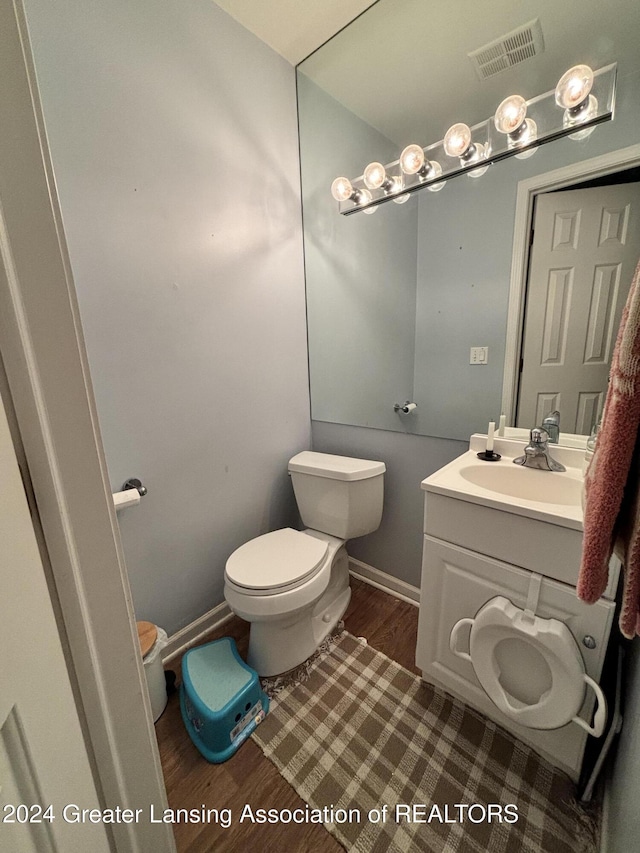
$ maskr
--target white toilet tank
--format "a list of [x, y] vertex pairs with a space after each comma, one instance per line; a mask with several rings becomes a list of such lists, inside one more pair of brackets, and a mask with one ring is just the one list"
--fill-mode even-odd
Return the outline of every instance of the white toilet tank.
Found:
[[346, 540], [371, 533], [378, 528], [382, 517], [383, 499], [383, 483], [385, 464], [381, 462], [308, 451], [304, 451], [293, 457], [289, 462], [288, 470], [291, 475], [295, 496], [303, 523], [309, 528]]

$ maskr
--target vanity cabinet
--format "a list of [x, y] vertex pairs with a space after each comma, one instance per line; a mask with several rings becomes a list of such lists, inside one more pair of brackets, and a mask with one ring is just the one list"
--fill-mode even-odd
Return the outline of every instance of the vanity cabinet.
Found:
[[[476, 676], [472, 663], [457, 656], [449, 648], [452, 627], [462, 618], [474, 617], [485, 603], [496, 596], [503, 596], [524, 610], [533, 574], [543, 575], [535, 612], [537, 616], [558, 619], [566, 624], [578, 645], [588, 676], [599, 682], [615, 609], [614, 601], [603, 598], [594, 605], [587, 605], [578, 599], [575, 591], [582, 535], [579, 531], [489, 509], [485, 520], [482, 506], [449, 497], [426, 492], [421, 594], [416, 662], [426, 681], [436, 684], [507, 729], [577, 781], [581, 769], [587, 733], [574, 722], [554, 730], [536, 730], [519, 725], [502, 713], [484, 691]], [[589, 689], [579, 715], [590, 722], [593, 709], [593, 694]], [[612, 598], [618, 571], [614, 566], [608, 591]], [[468, 648], [469, 628], [461, 632], [462, 647]], [[511, 525], [516, 527], [505, 535], [505, 528]], [[524, 655], [523, 666], [531, 665]], [[502, 529], [498, 522], [503, 517]]]
[[[494, 508], [427, 491], [425, 498], [424, 533], [433, 537], [468, 549], [573, 586], [577, 584], [582, 548], [582, 530], [549, 523], [535, 518], [503, 512], [496, 512]], [[620, 562], [613, 558], [607, 587], [602, 597], [613, 600], [616, 592]]]

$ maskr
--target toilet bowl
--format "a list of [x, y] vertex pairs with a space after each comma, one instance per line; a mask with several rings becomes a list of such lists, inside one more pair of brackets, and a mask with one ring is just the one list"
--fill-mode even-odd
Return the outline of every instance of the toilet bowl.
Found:
[[225, 570], [225, 599], [235, 614], [251, 623], [247, 663], [262, 676], [271, 676], [287, 672], [309, 658], [342, 618], [350, 600], [348, 561], [345, 540], [377, 530], [381, 519], [383, 490], [382, 480], [385, 468], [383, 463], [306, 451], [290, 459], [289, 469], [302, 520], [308, 527], [303, 531], [285, 528], [256, 537], [238, 548], [228, 559]]
[[[503, 596], [497, 596], [486, 603], [473, 618], [460, 619], [453, 627], [450, 637], [451, 652], [472, 663], [477, 678], [487, 695], [500, 711], [520, 725], [535, 729], [557, 729], [572, 721], [597, 738], [602, 734], [606, 720], [606, 701], [600, 688], [586, 673], [580, 650], [566, 624], [556, 619], [542, 618], [519, 608]], [[597, 703], [593, 726], [578, 715], [584, 701], [587, 686], [595, 692]], [[471, 626], [468, 653], [458, 647], [460, 633], [465, 626]]]
[[288, 671], [311, 656], [344, 614], [349, 603], [351, 593], [348, 572], [348, 558], [343, 541], [314, 531], [300, 532], [287, 528], [254, 539], [234, 552], [228, 561], [225, 574], [225, 597], [232, 610], [240, 617], [251, 623], [250, 645], [247, 661], [260, 675], [269, 676]]

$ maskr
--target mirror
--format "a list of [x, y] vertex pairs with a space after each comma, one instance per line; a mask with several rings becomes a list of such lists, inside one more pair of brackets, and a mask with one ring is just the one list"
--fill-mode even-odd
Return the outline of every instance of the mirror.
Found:
[[[519, 352], [523, 312], [515, 317], [509, 308], [518, 184], [527, 180], [637, 143], [634, 113], [640, 108], [637, 77], [640, 66], [634, 36], [640, 27], [640, 8], [634, 0], [615, 0], [607, 6], [549, 0], [474, 5], [462, 0], [380, 0], [297, 67], [312, 411], [315, 420], [465, 440], [501, 415], [506, 352]], [[471, 126], [490, 117], [504, 98], [517, 92], [527, 99], [551, 90], [569, 66], [585, 62], [596, 70], [612, 62], [619, 63], [615, 120], [599, 127], [583, 140], [561, 139], [536, 150], [534, 157], [497, 162], [481, 177], [458, 176], [435, 193], [423, 188], [403, 204], [385, 203], [372, 215], [341, 216], [329, 190], [335, 176], [358, 177], [370, 161], [392, 162], [410, 142], [425, 146], [442, 139], [448, 127], [459, 120]], [[524, 52], [536, 54], [510, 65], [519, 56], [506, 51], [483, 80], [468, 55], [522, 26], [532, 34]], [[487, 363], [471, 363], [471, 348], [487, 347]], [[394, 410], [394, 404], [417, 403], [409, 415]], [[507, 414], [509, 423], [516, 424], [516, 404]]]

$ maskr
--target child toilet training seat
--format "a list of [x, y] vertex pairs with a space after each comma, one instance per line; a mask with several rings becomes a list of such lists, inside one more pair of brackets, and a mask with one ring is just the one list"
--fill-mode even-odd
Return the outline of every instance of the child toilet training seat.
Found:
[[[542, 618], [519, 608], [503, 596], [497, 596], [486, 603], [473, 618], [460, 619], [453, 627], [450, 637], [450, 648], [453, 653], [472, 664], [477, 678], [487, 695], [506, 716], [524, 726], [536, 729], [557, 729], [573, 721], [597, 738], [601, 735], [606, 721], [606, 702], [600, 687], [585, 673], [584, 662], [574, 638], [566, 624], [556, 619]], [[551, 684], [535, 703], [527, 704], [510, 694], [501, 683], [501, 672], [496, 649], [501, 642], [515, 639], [529, 646], [545, 660]], [[597, 706], [593, 727], [577, 715], [583, 703], [587, 684], [596, 694]], [[464, 625], [470, 625], [469, 654], [458, 649], [458, 636]]]

